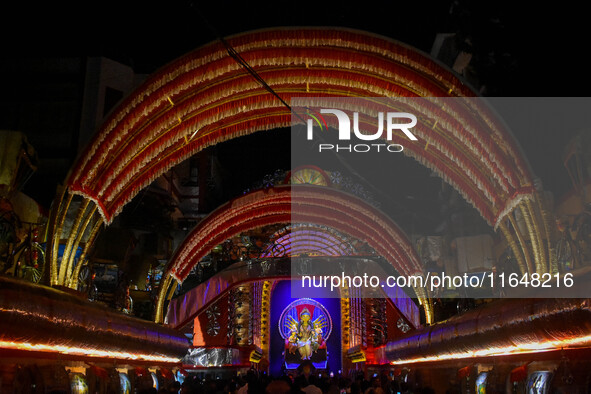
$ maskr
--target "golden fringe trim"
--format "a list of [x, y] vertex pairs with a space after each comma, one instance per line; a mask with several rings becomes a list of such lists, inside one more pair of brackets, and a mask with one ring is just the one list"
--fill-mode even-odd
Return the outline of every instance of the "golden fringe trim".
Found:
[[528, 273], [532, 273], [536, 272], [532, 263], [530, 253], [526, 242], [523, 236], [520, 231], [513, 214], [506, 215], [509, 220], [521, 246], [521, 249], [525, 258]]
[[72, 194], [68, 193], [63, 196], [66, 196], [66, 202], [63, 204], [60, 203], [57, 208], [59, 212], [58, 219], [58, 223], [53, 234], [53, 248], [51, 258], [51, 265], [52, 269], [51, 278], [51, 285], [58, 285], [58, 266], [57, 261], [62, 232], [66, 217], [73, 198]]
[[425, 313], [426, 325], [432, 325], [434, 322], [434, 315], [432, 299], [428, 297], [425, 295], [419, 295], [423, 291], [417, 291], [416, 287], [415, 290], [416, 294], [417, 292], [419, 304], [422, 305]]
[[546, 234], [549, 245], [553, 244], [550, 242], [558, 237], [558, 229], [556, 223], [556, 219], [553, 210], [550, 208], [548, 208], [549, 203], [545, 197], [542, 193], [536, 192], [537, 201], [544, 223], [546, 230]]
[[481, 111], [482, 118], [493, 133], [491, 136], [499, 147], [505, 151], [505, 156], [512, 159], [512, 164], [518, 171], [518, 177], [521, 181], [521, 185], [517, 185], [517, 187], [525, 185], [529, 185], [533, 183], [532, 175], [527, 167], [527, 163], [523, 163], [522, 154], [517, 141], [504, 125], [499, 125], [499, 120], [488, 116], [489, 112]]
[[536, 229], [531, 215], [527, 205], [527, 201], [525, 201], [524, 204], [520, 204], [519, 208], [522, 213], [526, 226], [528, 232], [529, 238], [533, 252], [535, 267], [537, 273], [544, 273], [543, 261], [540, 253], [539, 244], [539, 240], [537, 236]]
[[[97, 206], [93, 204], [92, 208], [89, 211], [84, 222], [77, 232], [77, 235], [72, 245], [69, 258], [67, 264], [65, 283], [66, 286], [72, 288], [77, 285], [77, 277], [75, 281], [72, 272], [73, 267], [77, 249], [93, 218], [97, 210]], [[78, 267], [83, 263], [80, 259], [76, 267]], [[62, 260], [63, 265], [64, 260]]]
[[350, 304], [350, 298], [349, 289], [346, 287], [341, 287], [341, 309], [342, 323], [341, 328], [342, 348], [344, 354], [350, 347], [350, 330], [351, 322], [350, 315], [351, 317]]
[[80, 257], [79, 262], [74, 271], [70, 279], [71, 284], [72, 284], [71, 288], [76, 288], [72, 285], [77, 284], [77, 280], [80, 271], [83, 266], [87, 264], [87, 262], [85, 262], [86, 256], [90, 249], [93, 245], [96, 238], [100, 232], [101, 225], [104, 223], [100, 217], [93, 226]]
[[497, 219], [494, 225], [494, 229], [495, 231], [503, 220], [517, 207], [525, 200], [533, 199], [533, 196], [529, 194], [520, 194], [515, 197], [507, 202], [501, 211], [498, 215]]
[[56, 197], [51, 207], [49, 219], [47, 227], [47, 233], [45, 237], [47, 243], [46, 246], [45, 263], [48, 268], [44, 274], [43, 283], [49, 286], [53, 285], [53, 275], [55, 275], [55, 281], [57, 281], [57, 267], [53, 264], [54, 248], [54, 237], [57, 231], [58, 219], [60, 212], [60, 208], [64, 208], [62, 203], [67, 189], [63, 186], [58, 186], [58, 190], [56, 194]]
[[[538, 204], [534, 205], [534, 201], [530, 200], [526, 200], [525, 202], [527, 209], [529, 212], [532, 223], [532, 230], [534, 231], [534, 235], [537, 240], [539, 258], [541, 262], [541, 266], [542, 270], [539, 274], [549, 272], [549, 268], [546, 251], [544, 243], [545, 228], [540, 225], [541, 216], [541, 212], [537, 209]], [[534, 196], [535, 199], [535, 193]]]
[[270, 326], [269, 322], [271, 314], [270, 313], [270, 303], [272, 287], [272, 282], [266, 279], [263, 283], [261, 293], [261, 329], [260, 327], [261, 348], [263, 356], [269, 359], [269, 344], [270, 332], [269, 330]]
[[556, 225], [556, 221], [551, 219], [554, 215], [545, 208], [546, 202], [544, 196], [540, 193], [536, 191], [535, 195], [538, 208], [540, 213], [545, 235], [548, 260], [548, 269], [550, 273], [558, 273], [558, 268], [552, 241], [555, 239], [557, 231]]
[[161, 285], [158, 293], [158, 297], [157, 302], [154, 321], [159, 324], [163, 324], [164, 320], [163, 311], [166, 298], [167, 291], [173, 280], [173, 277], [169, 275], [165, 277], [161, 280]]
[[102, 206], [103, 208], [103, 204], [96, 198], [87, 194], [87, 193], [81, 191], [75, 190], [68, 190], [69, 194], [73, 196], [79, 196], [94, 203], [104, 223], [107, 225], [111, 224], [112, 221], [114, 217], [114, 216], [110, 219], [112, 220], [107, 220], [107, 213], [103, 211]]
[[499, 223], [499, 228], [504, 236], [505, 239], [509, 245], [516, 259], [521, 273], [524, 274], [528, 272], [524, 260], [522, 253], [510, 231], [507, 227], [504, 222]]

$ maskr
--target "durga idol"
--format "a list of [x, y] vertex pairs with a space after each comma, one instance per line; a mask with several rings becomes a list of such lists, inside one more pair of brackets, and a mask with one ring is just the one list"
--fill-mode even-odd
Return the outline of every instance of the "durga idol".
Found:
[[313, 325], [311, 319], [311, 315], [308, 309], [306, 308], [301, 311], [299, 318], [299, 322], [292, 321], [291, 330], [289, 338], [290, 350], [293, 353], [297, 349], [301, 356], [301, 360], [309, 360], [313, 352], [317, 350], [319, 345], [319, 334], [317, 329]]

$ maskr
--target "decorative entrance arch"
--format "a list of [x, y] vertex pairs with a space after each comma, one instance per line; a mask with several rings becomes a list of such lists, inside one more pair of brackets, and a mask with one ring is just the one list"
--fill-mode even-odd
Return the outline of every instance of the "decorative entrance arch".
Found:
[[[423, 274], [423, 268], [410, 240], [392, 220], [375, 208], [353, 196], [331, 188], [299, 185], [281, 186], [253, 192], [235, 199], [223, 205], [200, 222], [185, 239], [172, 257], [167, 270], [177, 281], [182, 283], [193, 267], [215, 247], [228, 239], [245, 231], [277, 223], [308, 223], [326, 226], [365, 242], [390, 263], [402, 274]], [[298, 206], [297, 210], [293, 209], [294, 204]]]
[[[153, 75], [111, 114], [74, 166], [51, 211], [47, 256], [51, 274], [46, 282], [75, 287], [79, 263], [75, 270], [73, 250], [84, 243], [84, 257], [103, 223], [108, 224], [141, 189], [176, 164], [207, 147], [240, 136], [263, 130], [289, 126], [291, 122], [289, 110], [250, 76], [230, 57], [221, 43], [215, 42], [179, 58]], [[454, 73], [418, 51], [390, 39], [364, 32], [338, 28], [276, 28], [240, 34], [227, 40], [278, 95], [288, 102], [291, 97], [362, 96], [451, 97], [476, 95]], [[490, 224], [501, 229], [513, 251], [523, 272], [543, 272], [556, 268], [549, 265], [549, 223], [543, 214], [541, 199], [533, 186], [533, 176], [514, 139], [486, 108], [472, 108], [477, 112], [478, 127], [470, 130], [462, 129], [444, 109], [433, 118], [420, 119], [418, 127], [429, 128], [430, 132], [422, 135], [422, 149], [408, 150], [410, 155], [445, 179], [464, 195]], [[521, 210], [527, 226], [527, 233], [521, 233], [511, 213], [516, 209]], [[58, 244], [66, 241], [65, 251], [58, 269]], [[74, 218], [72, 226], [65, 226], [66, 217]]]
[[[174, 289], [173, 279], [182, 283], [196, 265], [218, 245], [227, 239], [246, 231], [274, 224], [285, 223], [306, 223], [326, 226], [346, 235], [366, 243], [385, 259], [402, 275], [421, 275], [423, 271], [419, 258], [411, 242], [406, 235], [391, 219], [375, 208], [356, 197], [332, 188], [302, 185], [286, 185], [252, 192], [224, 204], [205, 218], [194, 228], [177, 249], [168, 265], [160, 286], [155, 322], [163, 322], [165, 301], [169, 299]], [[425, 309], [428, 320], [431, 315], [431, 307], [427, 300], [428, 296], [424, 288], [419, 287], [414, 290]]]

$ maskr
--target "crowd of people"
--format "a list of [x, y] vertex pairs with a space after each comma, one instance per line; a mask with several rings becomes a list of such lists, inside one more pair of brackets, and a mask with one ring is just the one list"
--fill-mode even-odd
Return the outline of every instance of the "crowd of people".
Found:
[[258, 374], [251, 369], [245, 376], [237, 376], [227, 379], [214, 379], [208, 378], [202, 379], [196, 376], [188, 376], [180, 387], [180, 394], [292, 394], [296, 393], [315, 394], [340, 394], [344, 393], [359, 394], [431, 394], [435, 392], [430, 388], [412, 389], [405, 382], [401, 382], [386, 374], [381, 374], [368, 379], [361, 374], [353, 378], [338, 376], [332, 377], [309, 373], [302, 373], [295, 375], [289, 374], [274, 378], [266, 374]]

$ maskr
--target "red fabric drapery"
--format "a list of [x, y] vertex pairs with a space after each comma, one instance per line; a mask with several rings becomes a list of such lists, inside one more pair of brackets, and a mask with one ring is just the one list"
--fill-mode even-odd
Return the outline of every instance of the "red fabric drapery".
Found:
[[527, 371], [527, 367], [529, 363], [526, 363], [512, 370], [510, 374], [510, 383], [523, 381], [527, 378], [528, 374]]
[[457, 371], [457, 378], [460, 380], [470, 376], [472, 366], [467, 366], [462, 368]]
[[107, 379], [108, 377], [108, 372], [106, 369], [92, 365], [89, 368], [95, 376], [96, 376], [103, 379]]

